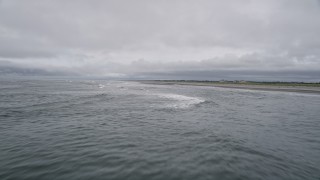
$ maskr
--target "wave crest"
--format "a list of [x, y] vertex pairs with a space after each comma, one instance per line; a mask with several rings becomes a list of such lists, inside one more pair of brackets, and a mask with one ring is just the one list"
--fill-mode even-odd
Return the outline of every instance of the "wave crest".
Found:
[[197, 97], [192, 97], [183, 95], [173, 94], [160, 94], [156, 95], [159, 96], [161, 98], [168, 99], [169, 101], [167, 105], [167, 107], [174, 108], [179, 108], [183, 109], [192, 106], [205, 102], [206, 101], [201, 98]]

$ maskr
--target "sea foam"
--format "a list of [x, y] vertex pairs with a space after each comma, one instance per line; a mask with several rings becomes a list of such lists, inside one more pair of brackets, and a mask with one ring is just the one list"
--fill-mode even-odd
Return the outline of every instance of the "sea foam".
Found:
[[168, 100], [168, 102], [167, 107], [174, 108], [180, 108], [182, 109], [187, 108], [194, 105], [199, 104], [206, 101], [198, 97], [192, 97], [183, 95], [173, 94], [157, 94], [158, 97], [163, 98]]

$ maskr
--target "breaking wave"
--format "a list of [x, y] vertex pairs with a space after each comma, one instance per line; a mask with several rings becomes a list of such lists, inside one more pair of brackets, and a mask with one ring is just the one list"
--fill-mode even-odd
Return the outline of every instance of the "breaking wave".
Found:
[[168, 100], [168, 104], [165, 106], [172, 108], [177, 108], [182, 109], [190, 107], [201, 103], [205, 102], [205, 100], [197, 97], [193, 97], [181, 95], [175, 94], [157, 94], [157, 96], [161, 98], [166, 99]]

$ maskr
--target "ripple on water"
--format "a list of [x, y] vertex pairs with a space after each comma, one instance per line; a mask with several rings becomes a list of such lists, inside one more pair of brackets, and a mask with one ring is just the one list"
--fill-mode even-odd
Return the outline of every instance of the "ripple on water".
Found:
[[7, 87], [12, 89], [0, 89], [0, 179], [130, 179], [137, 180], [146, 179], [150, 180], [161, 179], [258, 179], [316, 179], [320, 177], [319, 150], [320, 128], [318, 120], [320, 99], [316, 96], [305, 96], [282, 93], [248, 92], [222, 89], [173, 86], [158, 86], [133, 83], [94, 81], [76, 81], [71, 82], [51, 81], [36, 81], [19, 83], [22, 88]]

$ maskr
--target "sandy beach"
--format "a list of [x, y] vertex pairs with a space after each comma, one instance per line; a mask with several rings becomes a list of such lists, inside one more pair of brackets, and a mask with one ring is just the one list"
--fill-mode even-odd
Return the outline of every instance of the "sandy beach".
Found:
[[254, 90], [267, 91], [273, 91], [292, 92], [303, 93], [320, 94], [320, 87], [297, 86], [292, 86], [288, 85], [284, 86], [283, 85], [279, 86], [275, 85], [259, 85], [239, 84], [231, 84], [233, 83], [228, 84], [228, 83], [224, 84], [211, 82], [192, 82], [184, 81], [186, 82], [174, 81], [159, 81], [155, 80], [151, 81], [150, 80], [148, 81], [139, 81], [139, 82], [148, 84], [167, 85], [178, 85], [199, 86], [207, 86], [223, 88], [242, 89]]

